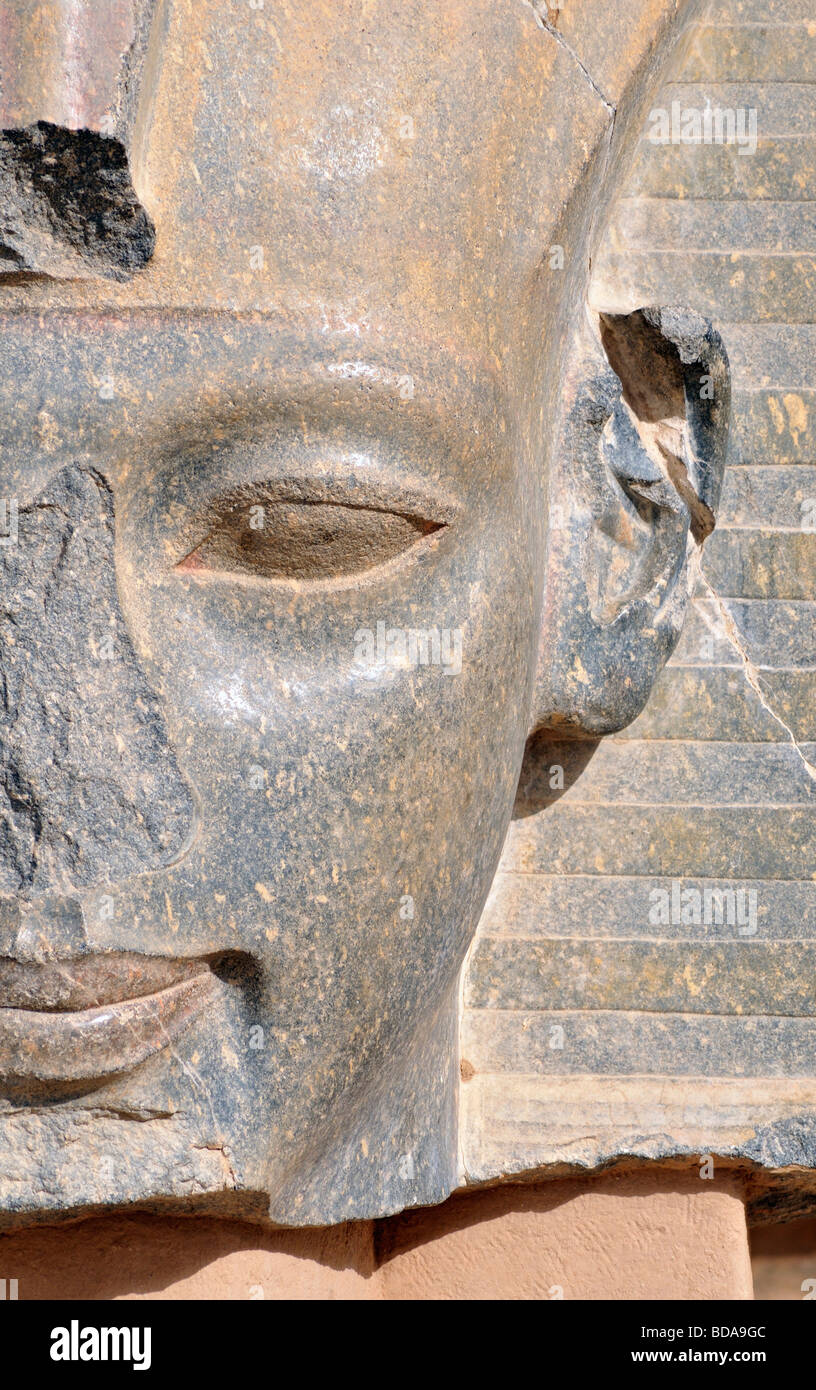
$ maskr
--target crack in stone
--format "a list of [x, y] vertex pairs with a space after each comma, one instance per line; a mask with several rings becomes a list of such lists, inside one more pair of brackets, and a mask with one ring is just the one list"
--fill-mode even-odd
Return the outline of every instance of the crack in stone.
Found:
[[220, 1155], [230, 1178], [231, 1185], [233, 1189], [238, 1189], [238, 1179], [230, 1159], [231, 1151], [228, 1146], [222, 1143], [208, 1142], [210, 1143], [196, 1144], [192, 1145], [194, 1149], [215, 1152]]
[[[743, 636], [732, 614], [722, 597], [714, 590], [702, 568], [703, 547], [699, 548], [690, 560], [690, 577], [693, 591], [696, 579], [700, 581], [710, 599], [716, 607], [721, 623], [722, 631], [739, 657], [747, 682], [758, 698], [763, 708], [784, 731], [800, 760], [808, 776], [816, 782], [816, 766], [808, 760], [793, 732], [785, 721], [771, 706], [765, 697], [759, 671], [745, 647]], [[720, 635], [709, 621], [706, 611], [702, 609], [700, 614], [714, 637]]]
[[[192, 1063], [186, 1063], [174, 1046], [172, 1038], [167, 1031], [161, 1018], [156, 1018], [159, 1028], [166, 1040], [166, 1049], [178, 1064], [186, 1078], [203, 1094], [209, 1107], [211, 1123], [215, 1129], [219, 1128], [216, 1118], [214, 1106], [213, 1095], [196, 1068]], [[212, 1147], [212, 1145], [205, 1145], [205, 1147]]]
[[[549, 17], [550, 7], [545, 0], [522, 0], [523, 4], [532, 11], [538, 25], [549, 34], [569, 56], [578, 67], [595, 93], [614, 117], [616, 113], [616, 107], [606, 96], [594, 79], [578, 55], [561, 33], [557, 29]], [[555, 10], [556, 15], [560, 12]]]

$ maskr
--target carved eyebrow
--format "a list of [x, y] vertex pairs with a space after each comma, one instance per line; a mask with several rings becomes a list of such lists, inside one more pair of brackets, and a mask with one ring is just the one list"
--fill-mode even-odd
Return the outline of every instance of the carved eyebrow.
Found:
[[[362, 405], [385, 409], [395, 424], [402, 417], [445, 435], [454, 426], [459, 433], [464, 422], [477, 434], [494, 421], [499, 399], [499, 384], [494, 367], [486, 360], [457, 361], [443, 353], [436, 371], [433, 366], [433, 344], [427, 343], [430, 363], [421, 356], [415, 366], [416, 347], [402, 355], [399, 346], [385, 346], [387, 355], [375, 351], [365, 357], [346, 353], [329, 360], [306, 356], [296, 365], [275, 364], [267, 380], [273, 391], [301, 408]], [[250, 380], [255, 387], [263, 377], [256, 372]]]
[[[236, 371], [236, 362], [224, 363], [224, 380], [208, 390], [205, 400], [191, 392], [180, 401], [176, 394], [163, 410], [160, 400], [151, 401], [152, 419], [144, 422], [148, 435], [158, 426], [164, 440], [171, 431], [178, 442], [178, 453], [201, 443], [202, 429], [208, 437], [239, 442], [242, 434], [254, 435], [275, 425], [318, 432], [323, 424], [348, 426], [352, 431], [362, 424], [366, 433], [418, 440], [428, 455], [442, 453], [465, 462], [468, 453], [483, 442], [495, 426], [501, 407], [490, 389], [481, 397], [472, 380], [462, 387], [451, 385], [450, 393], [410, 376], [410, 364], [402, 374], [371, 361], [344, 359], [328, 363], [314, 362], [293, 369], [282, 363], [248, 372]], [[399, 381], [414, 381], [414, 394], [408, 399], [400, 398]]]

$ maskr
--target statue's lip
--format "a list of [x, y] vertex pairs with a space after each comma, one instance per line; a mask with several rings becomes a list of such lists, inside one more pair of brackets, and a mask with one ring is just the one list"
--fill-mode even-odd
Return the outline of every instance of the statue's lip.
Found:
[[126, 952], [82, 955], [68, 960], [47, 960], [39, 965], [0, 957], [0, 1080], [8, 1082], [80, 1082], [128, 1071], [167, 1046], [217, 997], [220, 983], [205, 961], [167, 959]]
[[205, 960], [153, 956], [125, 951], [121, 952], [91, 952], [63, 958], [48, 957], [41, 961], [20, 960], [7, 956], [0, 956], [0, 1008], [63, 1013], [86, 1010], [154, 994], [189, 979], [209, 973], [209, 966]]

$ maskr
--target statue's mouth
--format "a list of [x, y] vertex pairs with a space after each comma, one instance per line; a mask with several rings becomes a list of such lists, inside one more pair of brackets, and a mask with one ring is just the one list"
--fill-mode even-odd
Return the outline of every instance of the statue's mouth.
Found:
[[0, 956], [0, 1081], [10, 1084], [31, 1081], [46, 1083], [75, 1083], [127, 1072], [170, 1044], [218, 996], [219, 981], [206, 960], [176, 960], [124, 952], [83, 955], [64, 960], [50, 959], [38, 964]]

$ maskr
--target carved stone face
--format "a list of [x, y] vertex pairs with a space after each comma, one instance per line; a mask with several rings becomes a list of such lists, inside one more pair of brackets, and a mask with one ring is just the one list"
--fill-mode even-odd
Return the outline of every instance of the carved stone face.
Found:
[[[218, 29], [211, 6], [179, 7], [156, 103], [157, 134], [148, 161], [158, 232], [156, 260], [132, 286], [32, 286], [5, 317], [0, 495], [8, 500], [9, 544], [1, 550], [0, 648], [5, 712], [0, 737], [0, 1139], [2, 1207], [23, 1212], [166, 1199], [319, 1224], [442, 1199], [454, 1185], [457, 981], [502, 849], [526, 740], [540, 722], [594, 735], [631, 717], [677, 633], [688, 528], [718, 423], [691, 406], [691, 376], [718, 351], [701, 323], [609, 319], [606, 335], [628, 393], [580, 328], [563, 385], [556, 366], [584, 260], [586, 148], [605, 140], [610, 115], [573, 61], [524, 7], [471, 6], [468, 24], [453, 7], [348, 5], [319, 38], [318, 18], [279, 18], [277, 57], [248, 66], [245, 34]], [[185, 87], [178, 54], [206, 37], [207, 64]], [[687, 417], [688, 459], [671, 451], [679, 412]], [[174, 109], [182, 126], [184, 157], [171, 153]], [[242, 72], [241, 120], [226, 98]], [[550, 253], [565, 240], [572, 271]], [[690, 497], [676, 488], [680, 456]]]

